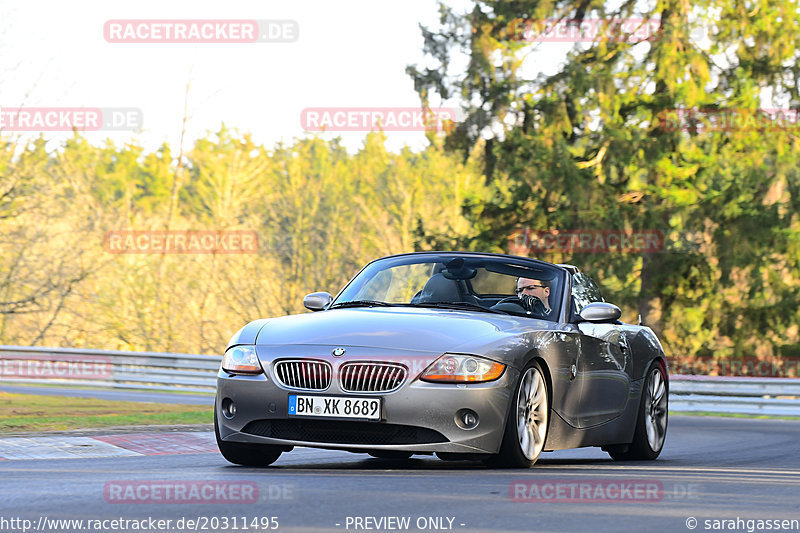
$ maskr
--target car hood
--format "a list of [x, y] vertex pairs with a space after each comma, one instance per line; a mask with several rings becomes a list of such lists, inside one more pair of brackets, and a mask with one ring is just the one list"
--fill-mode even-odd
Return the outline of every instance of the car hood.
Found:
[[435, 353], [461, 350], [469, 353], [469, 348], [493, 343], [502, 338], [536, 330], [549, 330], [555, 327], [554, 323], [533, 319], [472, 311], [396, 307], [392, 308], [366, 308], [338, 309], [288, 316], [267, 320], [257, 335], [256, 345], [285, 345], [289, 344], [355, 346]]

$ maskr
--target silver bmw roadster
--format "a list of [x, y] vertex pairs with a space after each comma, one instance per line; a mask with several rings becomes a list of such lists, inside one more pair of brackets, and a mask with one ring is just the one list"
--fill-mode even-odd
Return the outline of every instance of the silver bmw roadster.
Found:
[[435, 454], [443, 460], [481, 460], [492, 466], [531, 467], [543, 451], [599, 445], [616, 460], [653, 460], [661, 453], [666, 434], [668, 413], [668, 379], [666, 359], [658, 338], [647, 326], [621, 323], [619, 307], [605, 301], [593, 280], [573, 266], [498, 254], [455, 252], [426, 252], [391, 256], [370, 262], [334, 297], [325, 291], [306, 295], [303, 305], [314, 313], [256, 320], [239, 330], [229, 341], [218, 375], [215, 409], [215, 431], [220, 452], [230, 463], [266, 467], [295, 446], [348, 450], [383, 458], [407, 458], [414, 454]]

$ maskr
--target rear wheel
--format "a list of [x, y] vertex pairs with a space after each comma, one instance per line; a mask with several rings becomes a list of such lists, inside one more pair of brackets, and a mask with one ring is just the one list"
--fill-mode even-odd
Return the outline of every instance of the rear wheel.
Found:
[[259, 467], [269, 466], [279, 458], [283, 450], [281, 447], [269, 445], [241, 443], [223, 441], [220, 436], [216, 412], [215, 413], [214, 420], [215, 434], [218, 447], [222, 455], [228, 462], [244, 466]]
[[533, 361], [524, 368], [513, 398], [513, 404], [510, 410], [503, 439], [499, 453], [486, 461], [489, 465], [516, 468], [529, 468], [536, 462], [544, 447], [549, 419], [549, 405], [547, 383], [538, 362]]
[[640, 405], [633, 441], [628, 445], [620, 445], [612, 446], [605, 449], [614, 460], [654, 460], [659, 456], [664, 444], [667, 429], [668, 417], [668, 388], [664, 370], [660, 363], [655, 361], [648, 371], [641, 398]]

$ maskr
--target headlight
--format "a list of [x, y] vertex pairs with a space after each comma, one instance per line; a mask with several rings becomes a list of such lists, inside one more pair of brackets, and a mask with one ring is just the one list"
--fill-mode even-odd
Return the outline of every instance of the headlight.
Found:
[[460, 383], [469, 382], [474, 383], [491, 381], [500, 377], [505, 369], [505, 365], [480, 357], [469, 355], [445, 354], [431, 364], [423, 373], [419, 379], [430, 382]]
[[222, 369], [231, 373], [258, 374], [263, 372], [262, 368], [256, 354], [254, 346], [236, 346], [227, 350], [224, 355], [222, 362]]

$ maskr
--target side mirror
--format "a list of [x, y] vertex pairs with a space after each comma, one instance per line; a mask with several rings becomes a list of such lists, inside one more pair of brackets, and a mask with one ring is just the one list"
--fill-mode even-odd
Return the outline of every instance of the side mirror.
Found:
[[333, 298], [331, 294], [327, 292], [315, 292], [309, 294], [304, 297], [303, 304], [306, 308], [312, 311], [319, 311], [323, 310], [332, 302]]
[[605, 322], [613, 322], [619, 319], [621, 315], [621, 311], [617, 306], [610, 303], [602, 302], [596, 302], [585, 305], [579, 315], [580, 319], [585, 321], [602, 323]]

